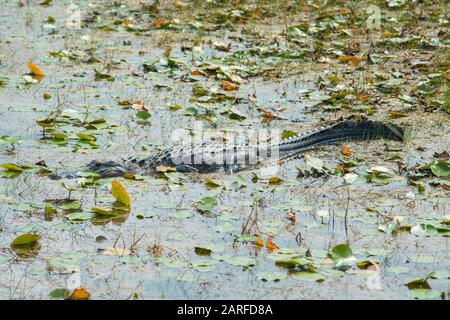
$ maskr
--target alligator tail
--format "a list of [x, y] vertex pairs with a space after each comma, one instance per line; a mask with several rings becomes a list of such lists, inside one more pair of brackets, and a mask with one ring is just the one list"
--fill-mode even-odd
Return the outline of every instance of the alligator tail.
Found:
[[394, 124], [388, 123], [383, 123], [375, 121], [364, 121], [360, 122], [347, 120], [328, 127], [322, 128], [296, 136], [290, 138], [281, 142], [279, 150], [281, 156], [285, 155], [290, 156], [309, 149], [320, 146], [334, 144], [345, 141], [355, 141], [379, 139], [384, 139], [402, 141], [404, 140], [404, 133], [402, 128]]

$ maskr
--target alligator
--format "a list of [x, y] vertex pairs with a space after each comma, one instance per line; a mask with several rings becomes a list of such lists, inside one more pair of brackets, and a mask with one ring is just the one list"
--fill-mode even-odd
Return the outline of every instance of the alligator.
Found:
[[[101, 178], [118, 177], [130, 173], [148, 174], [156, 171], [158, 167], [168, 167], [179, 172], [197, 172], [201, 173], [222, 171], [233, 172], [275, 161], [280, 163], [297, 158], [305, 151], [321, 146], [335, 144], [346, 141], [359, 141], [379, 139], [384, 139], [400, 141], [404, 141], [404, 131], [400, 126], [390, 123], [384, 123], [376, 121], [362, 121], [344, 120], [333, 125], [320, 128], [293, 136], [275, 143], [270, 143], [265, 147], [247, 142], [240, 145], [227, 144], [214, 142], [185, 145], [175, 145], [142, 159], [130, 158], [120, 162], [95, 160], [87, 164], [84, 169], [98, 174]], [[68, 178], [76, 178], [78, 173], [70, 172], [64, 173], [54, 173], [49, 176], [53, 179]], [[213, 159], [226, 159], [221, 161], [213, 161]]]

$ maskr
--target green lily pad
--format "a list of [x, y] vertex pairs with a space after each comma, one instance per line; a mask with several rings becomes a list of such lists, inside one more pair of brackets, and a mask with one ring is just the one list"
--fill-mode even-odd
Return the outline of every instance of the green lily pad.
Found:
[[49, 293], [49, 298], [52, 299], [59, 299], [63, 300], [68, 297], [70, 293], [67, 289], [61, 288], [57, 289], [55, 289]]
[[336, 266], [336, 267], [347, 266], [351, 265], [356, 262], [356, 260], [350, 247], [345, 244], [339, 244], [332, 249], [330, 253], [330, 257], [331, 257]]
[[260, 272], [256, 274], [258, 279], [266, 282], [270, 282], [272, 281], [277, 282], [287, 277], [287, 274], [282, 272]]
[[430, 169], [434, 175], [435, 175], [438, 177], [446, 177], [450, 176], [450, 164], [447, 162], [443, 160], [437, 160], [430, 165]]
[[214, 208], [217, 204], [217, 200], [213, 197], [205, 197], [196, 202], [195, 204], [196, 208], [202, 212], [209, 211]]
[[310, 272], [296, 272], [291, 275], [291, 277], [294, 279], [302, 281], [311, 282], [322, 282], [326, 279], [325, 278], [322, 274]]
[[246, 267], [253, 266], [256, 264], [256, 260], [251, 258], [238, 256], [224, 255], [213, 255], [212, 257], [215, 259], [219, 260], [234, 266], [241, 266]]
[[40, 236], [36, 234], [26, 233], [28, 234], [24, 234], [17, 237], [12, 241], [11, 246], [26, 246], [31, 245], [37, 242], [40, 238]]
[[413, 299], [436, 299], [440, 297], [440, 292], [429, 289], [413, 289], [408, 291], [408, 296]]
[[433, 235], [438, 234], [438, 230], [432, 225], [428, 224], [420, 224], [411, 228], [410, 232], [415, 235], [428, 237]]

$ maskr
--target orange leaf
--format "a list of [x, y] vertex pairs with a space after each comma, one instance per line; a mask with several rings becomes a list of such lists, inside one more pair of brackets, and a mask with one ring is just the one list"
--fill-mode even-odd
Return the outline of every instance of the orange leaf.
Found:
[[345, 146], [343, 146], [340, 151], [342, 152], [340, 153], [346, 156], [351, 156], [353, 154], [349, 147]]
[[266, 247], [268, 250], [272, 250], [279, 249], [278, 245], [273, 242], [272, 241], [273, 237], [271, 236], [269, 236], [266, 241]]
[[30, 62], [27, 65], [29, 69], [31, 74], [37, 76], [45, 76], [44, 72], [37, 66], [34, 64]]
[[222, 88], [228, 91], [230, 91], [238, 89], [238, 85], [235, 84], [231, 82], [224, 80], [222, 80], [221, 83]]
[[259, 236], [255, 236], [255, 245], [259, 247], [263, 247], [264, 245], [262, 240]]
[[194, 75], [205, 75], [205, 73], [200, 70], [196, 69], [192, 70], [191, 69], [191, 74]]
[[69, 300], [89, 300], [90, 296], [90, 293], [88, 292], [83, 288], [78, 288], [73, 291], [73, 293], [66, 299]]
[[118, 180], [113, 180], [112, 183], [111, 193], [116, 200], [116, 201], [125, 205], [129, 207], [131, 203], [131, 199], [129, 195], [126, 191], [124, 187], [122, 185]]

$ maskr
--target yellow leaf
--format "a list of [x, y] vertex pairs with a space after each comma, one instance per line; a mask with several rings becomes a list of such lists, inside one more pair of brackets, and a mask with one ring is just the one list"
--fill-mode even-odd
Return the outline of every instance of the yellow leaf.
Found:
[[207, 178], [205, 179], [205, 183], [208, 189], [209, 187], [210, 189], [215, 188], [220, 186], [220, 184], [209, 178]]
[[282, 179], [276, 176], [272, 177], [271, 176], [268, 180], [268, 183], [271, 185], [275, 184], [279, 184], [282, 180]]
[[394, 111], [389, 111], [388, 114], [391, 118], [396, 118], [407, 117], [408, 115], [402, 112]]
[[89, 292], [88, 292], [83, 288], [78, 288], [73, 291], [73, 293], [66, 299], [69, 300], [89, 300], [90, 296]]
[[45, 76], [44, 72], [36, 65], [30, 62], [27, 65], [29, 69], [31, 74], [37, 76]]
[[127, 206], [128, 207], [130, 207], [131, 201], [129, 194], [126, 191], [120, 182], [116, 180], [112, 180], [112, 185], [111, 192], [116, 201]]
[[6, 163], [1, 165], [0, 166], [0, 167], [4, 168], [10, 171], [18, 172], [22, 172], [23, 170], [23, 168], [19, 166], [12, 163]]

